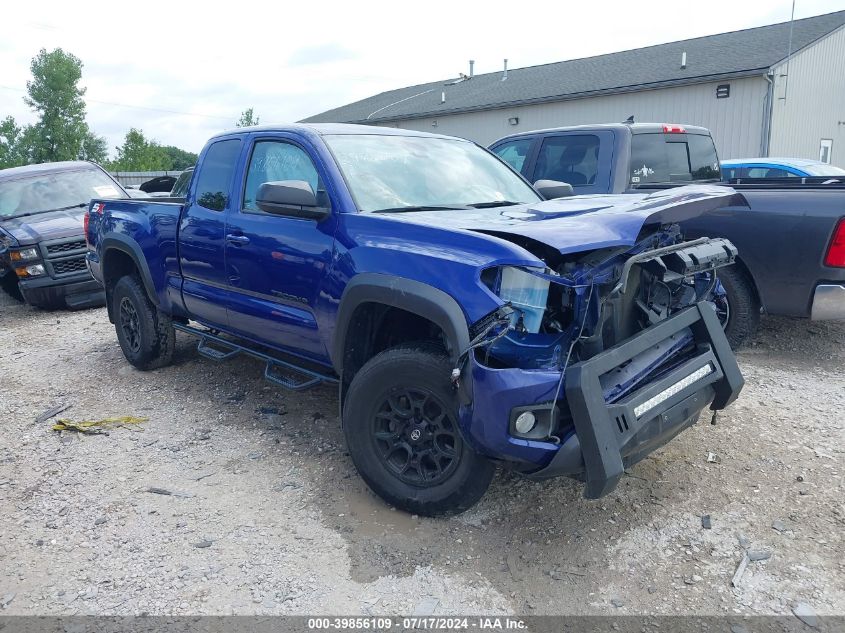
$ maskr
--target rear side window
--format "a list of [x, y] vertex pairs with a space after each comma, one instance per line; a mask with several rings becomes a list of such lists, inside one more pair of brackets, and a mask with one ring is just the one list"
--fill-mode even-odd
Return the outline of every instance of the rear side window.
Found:
[[748, 178], [782, 178], [797, 177], [796, 174], [780, 168], [764, 167], [750, 167], [748, 170]]
[[632, 185], [648, 183], [670, 183], [721, 179], [717, 155], [712, 139], [708, 136], [691, 134], [676, 137], [655, 132], [654, 134], [636, 134], [632, 136], [630, 173], [629, 178]]
[[225, 209], [228, 203], [230, 187], [241, 148], [241, 140], [231, 139], [214, 143], [207, 151], [199, 168], [196, 189], [196, 202], [201, 206], [214, 211], [221, 211]]
[[493, 150], [496, 154], [517, 171], [521, 172], [527, 158], [533, 143], [533, 138], [519, 139], [504, 143]]
[[600, 143], [599, 137], [594, 135], [567, 135], [548, 137], [544, 141], [537, 160], [534, 179], [538, 180], [545, 179], [569, 183], [574, 186], [592, 185], [595, 183], [598, 169], [598, 158]]
[[174, 185], [170, 193], [170, 197], [177, 197], [184, 198], [186, 195], [194, 169], [190, 168], [181, 173]]

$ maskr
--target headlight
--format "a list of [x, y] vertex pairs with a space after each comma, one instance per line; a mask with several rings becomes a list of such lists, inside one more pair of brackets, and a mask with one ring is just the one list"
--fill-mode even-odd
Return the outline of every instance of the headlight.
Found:
[[[537, 333], [540, 329], [547, 304], [550, 283], [547, 279], [531, 274], [520, 268], [505, 266], [500, 269], [499, 281], [497, 294], [502, 300], [510, 303], [522, 316], [522, 323], [524, 330], [530, 333]], [[519, 321], [517, 316], [514, 324]]]
[[10, 256], [12, 261], [21, 261], [33, 259], [37, 258], [39, 256], [37, 248], [25, 248], [23, 249], [15, 250], [11, 251]]
[[46, 274], [45, 270], [44, 265], [40, 264], [35, 264], [24, 267], [16, 268], [16, 274], [22, 278], [40, 276]]

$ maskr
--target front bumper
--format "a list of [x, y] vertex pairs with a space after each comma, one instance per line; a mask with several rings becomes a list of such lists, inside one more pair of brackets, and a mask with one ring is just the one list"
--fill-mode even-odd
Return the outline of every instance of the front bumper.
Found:
[[53, 308], [63, 306], [73, 309], [101, 306], [105, 304], [105, 294], [102, 286], [86, 272], [60, 279], [45, 277], [21, 280], [19, 286], [24, 299], [30, 305]]
[[[613, 490], [627, 467], [638, 461], [695, 422], [708, 403], [713, 410], [724, 408], [738, 396], [744, 383], [735, 359], [711, 304], [700, 303], [646, 329], [627, 340], [585, 361], [571, 365], [566, 371], [564, 395], [558, 406], [568, 405], [574, 431], [565, 435], [559, 443], [521, 439], [508, 435], [508, 416], [515, 408], [552, 403], [561, 376], [559, 372], [512, 369], [492, 369], [472, 360], [473, 406], [462, 409], [462, 423], [465, 433], [477, 448], [488, 455], [513, 462], [531, 478], [542, 479], [563, 475], [585, 478], [585, 498], [600, 498]], [[692, 332], [693, 351], [685, 356], [683, 361], [615, 401], [607, 401], [600, 380], [601, 376], [624, 365], [639, 355], [676, 337], [683, 332]]]
[[821, 284], [816, 287], [814, 292], [811, 310], [811, 320], [841, 320], [845, 319], [845, 285], [839, 284]]

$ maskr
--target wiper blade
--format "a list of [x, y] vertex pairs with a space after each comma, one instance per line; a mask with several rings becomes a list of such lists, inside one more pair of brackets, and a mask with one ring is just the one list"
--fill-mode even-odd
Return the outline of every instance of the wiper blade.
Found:
[[465, 210], [471, 208], [471, 207], [464, 205], [421, 205], [419, 206], [407, 206], [391, 208], [387, 208], [374, 211], [371, 213], [391, 213], [416, 212], [450, 210]]
[[491, 201], [475, 203], [472, 203], [467, 206], [478, 209], [487, 208], [493, 208], [503, 206], [508, 206], [521, 205], [526, 203], [516, 201], [504, 200], [500, 200], [496, 201]]
[[76, 208], [80, 208], [87, 207], [88, 203], [86, 202], [76, 204], [58, 208], [41, 210], [39, 211], [26, 212], [9, 216], [5, 216], [4, 220], [5, 219], [10, 219], [31, 216], [40, 214], [45, 213], [59, 211], [68, 210]]

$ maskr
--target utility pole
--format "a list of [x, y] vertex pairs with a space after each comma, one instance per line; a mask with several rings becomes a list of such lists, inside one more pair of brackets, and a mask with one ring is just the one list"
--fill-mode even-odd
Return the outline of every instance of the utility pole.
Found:
[[790, 22], [788, 45], [788, 52], [786, 62], [784, 93], [782, 100], [785, 102], [787, 98], [789, 77], [789, 67], [791, 58], [792, 46], [792, 42], [794, 22], [795, 0], [792, 0], [792, 10]]

